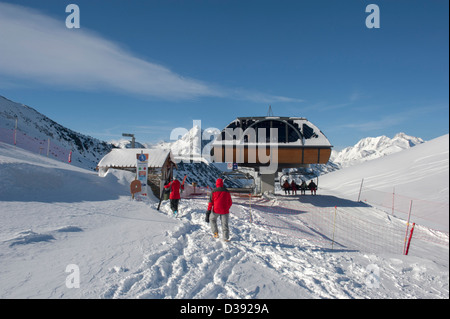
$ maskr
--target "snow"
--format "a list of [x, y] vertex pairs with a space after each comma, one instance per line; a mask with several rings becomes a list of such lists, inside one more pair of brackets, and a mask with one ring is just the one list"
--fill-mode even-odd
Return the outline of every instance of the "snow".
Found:
[[312, 123], [306, 119], [304, 119], [300, 118], [300, 119], [293, 121], [299, 125], [299, 127], [303, 127], [303, 124], [305, 124], [311, 128], [314, 132], [314, 137], [308, 138], [304, 138], [302, 142], [304, 146], [331, 146], [330, 142], [329, 141], [322, 131], [316, 126]]
[[343, 167], [347, 167], [367, 161], [395, 153], [415, 146], [425, 142], [420, 138], [410, 136], [404, 133], [398, 133], [392, 139], [386, 136], [370, 137], [362, 139], [352, 147], [348, 147], [338, 152], [332, 152], [332, 155], [330, 159], [333, 163]]
[[[230, 136], [227, 137], [223, 140], [214, 140], [213, 145], [229, 145], [238, 143], [253, 146], [257, 146], [262, 143], [263, 143], [269, 146], [276, 146], [280, 144], [270, 141], [264, 139], [256, 141], [256, 135], [257, 134], [251, 134], [255, 139], [253, 143], [249, 137], [249, 141], [244, 142], [243, 137], [248, 134], [249, 130], [255, 130], [257, 126], [258, 121], [264, 122], [266, 120], [270, 119], [279, 120], [281, 117], [265, 117], [263, 118], [255, 118], [251, 119], [252, 123], [247, 126], [247, 124], [242, 127], [238, 124], [238, 119], [235, 120], [228, 125], [225, 129], [229, 134], [242, 137], [237, 141]], [[296, 124], [301, 133], [304, 137], [295, 141], [286, 143], [281, 143], [285, 146], [297, 146], [299, 145], [308, 147], [319, 146], [328, 147], [332, 146], [327, 138], [320, 129], [305, 118], [295, 118], [291, 117], [292, 122]], [[312, 132], [311, 136], [309, 136], [303, 131], [307, 125]], [[242, 133], [242, 128], [245, 130]]]
[[[447, 134], [431, 141], [425, 142], [399, 152], [326, 174], [320, 177], [320, 187], [334, 192], [343, 197], [357, 200], [363, 178], [363, 197], [367, 191], [368, 195], [379, 194], [379, 196], [388, 196], [391, 202], [393, 191], [400, 198], [408, 199], [404, 204], [409, 205], [413, 199], [413, 214], [422, 217], [421, 223], [427, 222], [430, 227], [449, 232], [449, 215], [448, 211], [449, 195], [449, 135]], [[407, 212], [409, 207], [402, 210]]]
[[[203, 216], [208, 202], [204, 196], [180, 201], [181, 218], [172, 217], [168, 202], [164, 202], [158, 212], [156, 198], [151, 197], [146, 201], [132, 201], [127, 187], [134, 178], [130, 172], [111, 170], [103, 178], [91, 171], [79, 168], [0, 143], [0, 209], [2, 221], [0, 228], [0, 298], [134, 298], [205, 299], [352, 298], [449, 298], [449, 281], [448, 234], [420, 228], [416, 231], [431, 240], [413, 239], [410, 255], [402, 256], [403, 236], [399, 243], [383, 237], [387, 244], [370, 241], [366, 235], [376, 231], [363, 228], [376, 223], [383, 230], [399, 227], [401, 237], [405, 232], [405, 221], [393, 217], [374, 207], [351, 199], [360, 180], [356, 171], [347, 174], [345, 169], [320, 178], [319, 195], [299, 197], [276, 195], [251, 200], [235, 197], [230, 217], [231, 243], [226, 243], [212, 238]], [[448, 141], [448, 135], [441, 141], [431, 141], [413, 148], [416, 173], [402, 177], [402, 189], [407, 189], [409, 176], [414, 175], [413, 185], [419, 176], [431, 184], [441, 172], [446, 175], [447, 191], [439, 196], [448, 203], [448, 153], [440, 147]], [[65, 270], [72, 264], [79, 268], [80, 288], [70, 288], [66, 281], [75, 273]], [[379, 167], [365, 167], [364, 176], [375, 184]], [[338, 205], [334, 241], [330, 241], [335, 206]], [[428, 196], [429, 187], [422, 187], [421, 196]], [[397, 166], [392, 166], [391, 175], [399, 174]], [[364, 234], [355, 237], [354, 229]], [[384, 182], [388, 175], [385, 163]], [[348, 182], [338, 180], [348, 176]], [[446, 164], [447, 172], [440, 171]]]
[[148, 168], [161, 168], [164, 164], [168, 158], [174, 162], [175, 160], [171, 152], [166, 150], [160, 149], [156, 149], [136, 148], [132, 149], [128, 148], [122, 148], [120, 149], [114, 149], [103, 157], [98, 164], [99, 169], [99, 173], [102, 177], [104, 175], [106, 170], [111, 167], [121, 167], [136, 168], [137, 162], [137, 154], [148, 154]]
[[[12, 144], [16, 141], [17, 146], [37, 154], [41, 153], [64, 162], [68, 162], [69, 154], [72, 150], [71, 160], [73, 165], [93, 170], [102, 156], [109, 152], [113, 147], [113, 145], [99, 140], [73, 131], [57, 123], [29, 106], [14, 102], [0, 95], [0, 142]], [[16, 122], [17, 124], [17, 129], [15, 132]]]

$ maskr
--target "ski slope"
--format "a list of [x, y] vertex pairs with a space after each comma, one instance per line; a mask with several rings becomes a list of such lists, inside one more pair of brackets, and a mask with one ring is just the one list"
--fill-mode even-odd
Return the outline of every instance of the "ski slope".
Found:
[[[392, 203], [392, 193], [398, 194], [398, 199], [405, 199], [396, 203], [399, 209], [403, 203], [403, 211], [408, 211], [410, 200], [413, 200], [412, 214], [416, 217], [415, 221], [433, 228], [449, 232], [449, 226], [449, 134], [437, 138], [393, 154], [330, 173], [320, 177], [320, 187], [338, 194], [342, 197], [357, 200], [363, 178], [362, 201], [367, 194], [373, 199], [383, 196], [387, 196], [386, 200]], [[405, 220], [407, 214], [401, 214]]]
[[[449, 298], [448, 237], [439, 233], [428, 235], [439, 238], [438, 242], [418, 240], [412, 243], [410, 256], [401, 255], [402, 242], [387, 250], [346, 231], [357, 230], [364, 233], [366, 226], [376, 223], [386, 229], [400, 224], [404, 233], [404, 221], [390, 217], [379, 209], [347, 199], [331, 189], [321, 190], [317, 196], [284, 196], [280, 194], [250, 200], [235, 197], [230, 218], [232, 240], [229, 244], [212, 238], [203, 216], [208, 203], [205, 197], [182, 199], [180, 204], [181, 218], [171, 216], [168, 202], [164, 202], [160, 211], [156, 211], [157, 199], [151, 198], [147, 201], [132, 201], [128, 193], [129, 182], [134, 178], [130, 173], [113, 170], [103, 179], [90, 171], [68, 165], [0, 143], [0, 209], [2, 221], [0, 225], [0, 298], [148, 298], [205, 299], [228, 298], [234, 299], [323, 298]], [[66, 281], [72, 273], [66, 270], [71, 264], [79, 268], [79, 288], [70, 288]], [[333, 241], [331, 233], [337, 205], [337, 221], [347, 216], [353, 220], [352, 228], [346, 230], [341, 223], [336, 223]], [[391, 239], [385, 238], [387, 244], [392, 245]]]

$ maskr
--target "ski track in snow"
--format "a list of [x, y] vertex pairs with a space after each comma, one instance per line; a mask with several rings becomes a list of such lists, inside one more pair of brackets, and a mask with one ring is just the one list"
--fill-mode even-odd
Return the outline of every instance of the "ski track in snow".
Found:
[[[436, 278], [430, 275], [428, 279], [426, 266], [407, 266], [399, 259], [384, 258], [354, 250], [338, 249], [334, 251], [313, 244], [304, 239], [299, 239], [275, 232], [269, 232], [264, 226], [248, 222], [248, 208], [235, 201], [230, 217], [231, 242], [228, 243], [212, 238], [209, 227], [204, 220], [205, 199], [183, 199], [179, 205], [183, 216], [179, 219], [180, 225], [173, 231], [166, 231], [167, 240], [161, 245], [144, 254], [143, 261], [137, 270], [130, 274], [126, 272], [118, 272], [111, 284], [103, 294], [102, 298], [148, 298], [193, 299], [236, 298], [242, 299], [264, 298], [266, 293], [270, 293], [269, 298], [382, 298], [386, 295], [392, 295], [391, 290], [397, 289], [399, 298], [427, 296], [434, 297], [443, 297], [440, 292], [435, 292], [432, 287]], [[370, 284], [371, 275], [369, 267], [370, 264], [385, 265], [381, 279], [376, 279], [383, 284], [372, 290]], [[248, 271], [241, 277], [241, 268], [253, 266], [256, 272], [263, 268], [268, 278], [258, 278], [258, 282], [253, 282], [248, 278]], [[171, 215], [168, 203], [163, 203], [161, 210], [162, 214]], [[361, 264], [360, 258], [368, 262]], [[404, 282], [410, 282], [406, 288]], [[278, 288], [273, 288], [273, 281]], [[443, 290], [448, 292], [448, 285]], [[257, 211], [253, 211], [257, 219]]]
[[[112, 287], [104, 294], [104, 298], [126, 298], [130, 296], [142, 298], [215, 298], [221, 295], [226, 296], [241, 297], [238, 291], [224, 285], [236, 264], [244, 257], [244, 253], [233, 245], [212, 238], [207, 231], [209, 225], [202, 225], [200, 213], [196, 217], [189, 216], [195, 212], [182, 203], [179, 208], [183, 213], [184, 217], [180, 220], [181, 224], [176, 230], [167, 232], [168, 239], [161, 248], [150, 254], [146, 255], [139, 270], [121, 280], [119, 285]], [[167, 210], [167, 205], [163, 206], [162, 210]]]

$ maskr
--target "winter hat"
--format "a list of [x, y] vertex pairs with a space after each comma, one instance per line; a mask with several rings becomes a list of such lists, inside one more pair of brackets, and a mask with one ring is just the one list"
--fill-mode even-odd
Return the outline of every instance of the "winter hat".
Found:
[[216, 187], [222, 187], [224, 186], [223, 179], [219, 178], [216, 180]]

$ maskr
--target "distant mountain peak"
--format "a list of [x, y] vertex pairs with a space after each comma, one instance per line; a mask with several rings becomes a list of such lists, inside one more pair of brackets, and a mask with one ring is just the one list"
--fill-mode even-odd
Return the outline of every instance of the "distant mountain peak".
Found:
[[415, 146], [424, 142], [421, 138], [410, 136], [402, 132], [396, 134], [392, 139], [384, 135], [376, 137], [366, 137], [357, 142], [354, 146], [348, 147], [339, 152], [335, 153], [332, 158], [332, 161], [342, 167], [347, 167], [370, 160], [392, 154]]
[[[209, 132], [196, 125], [194, 125], [191, 129], [182, 136], [179, 140], [169, 143], [162, 144], [161, 146], [170, 147], [171, 150], [175, 157], [179, 157], [186, 158], [190, 157], [199, 159], [203, 155], [205, 151], [205, 147], [211, 142], [211, 139], [207, 140], [204, 140], [205, 135], [209, 137], [214, 136], [211, 134], [204, 134], [205, 132]], [[207, 160], [206, 158], [202, 160]]]

